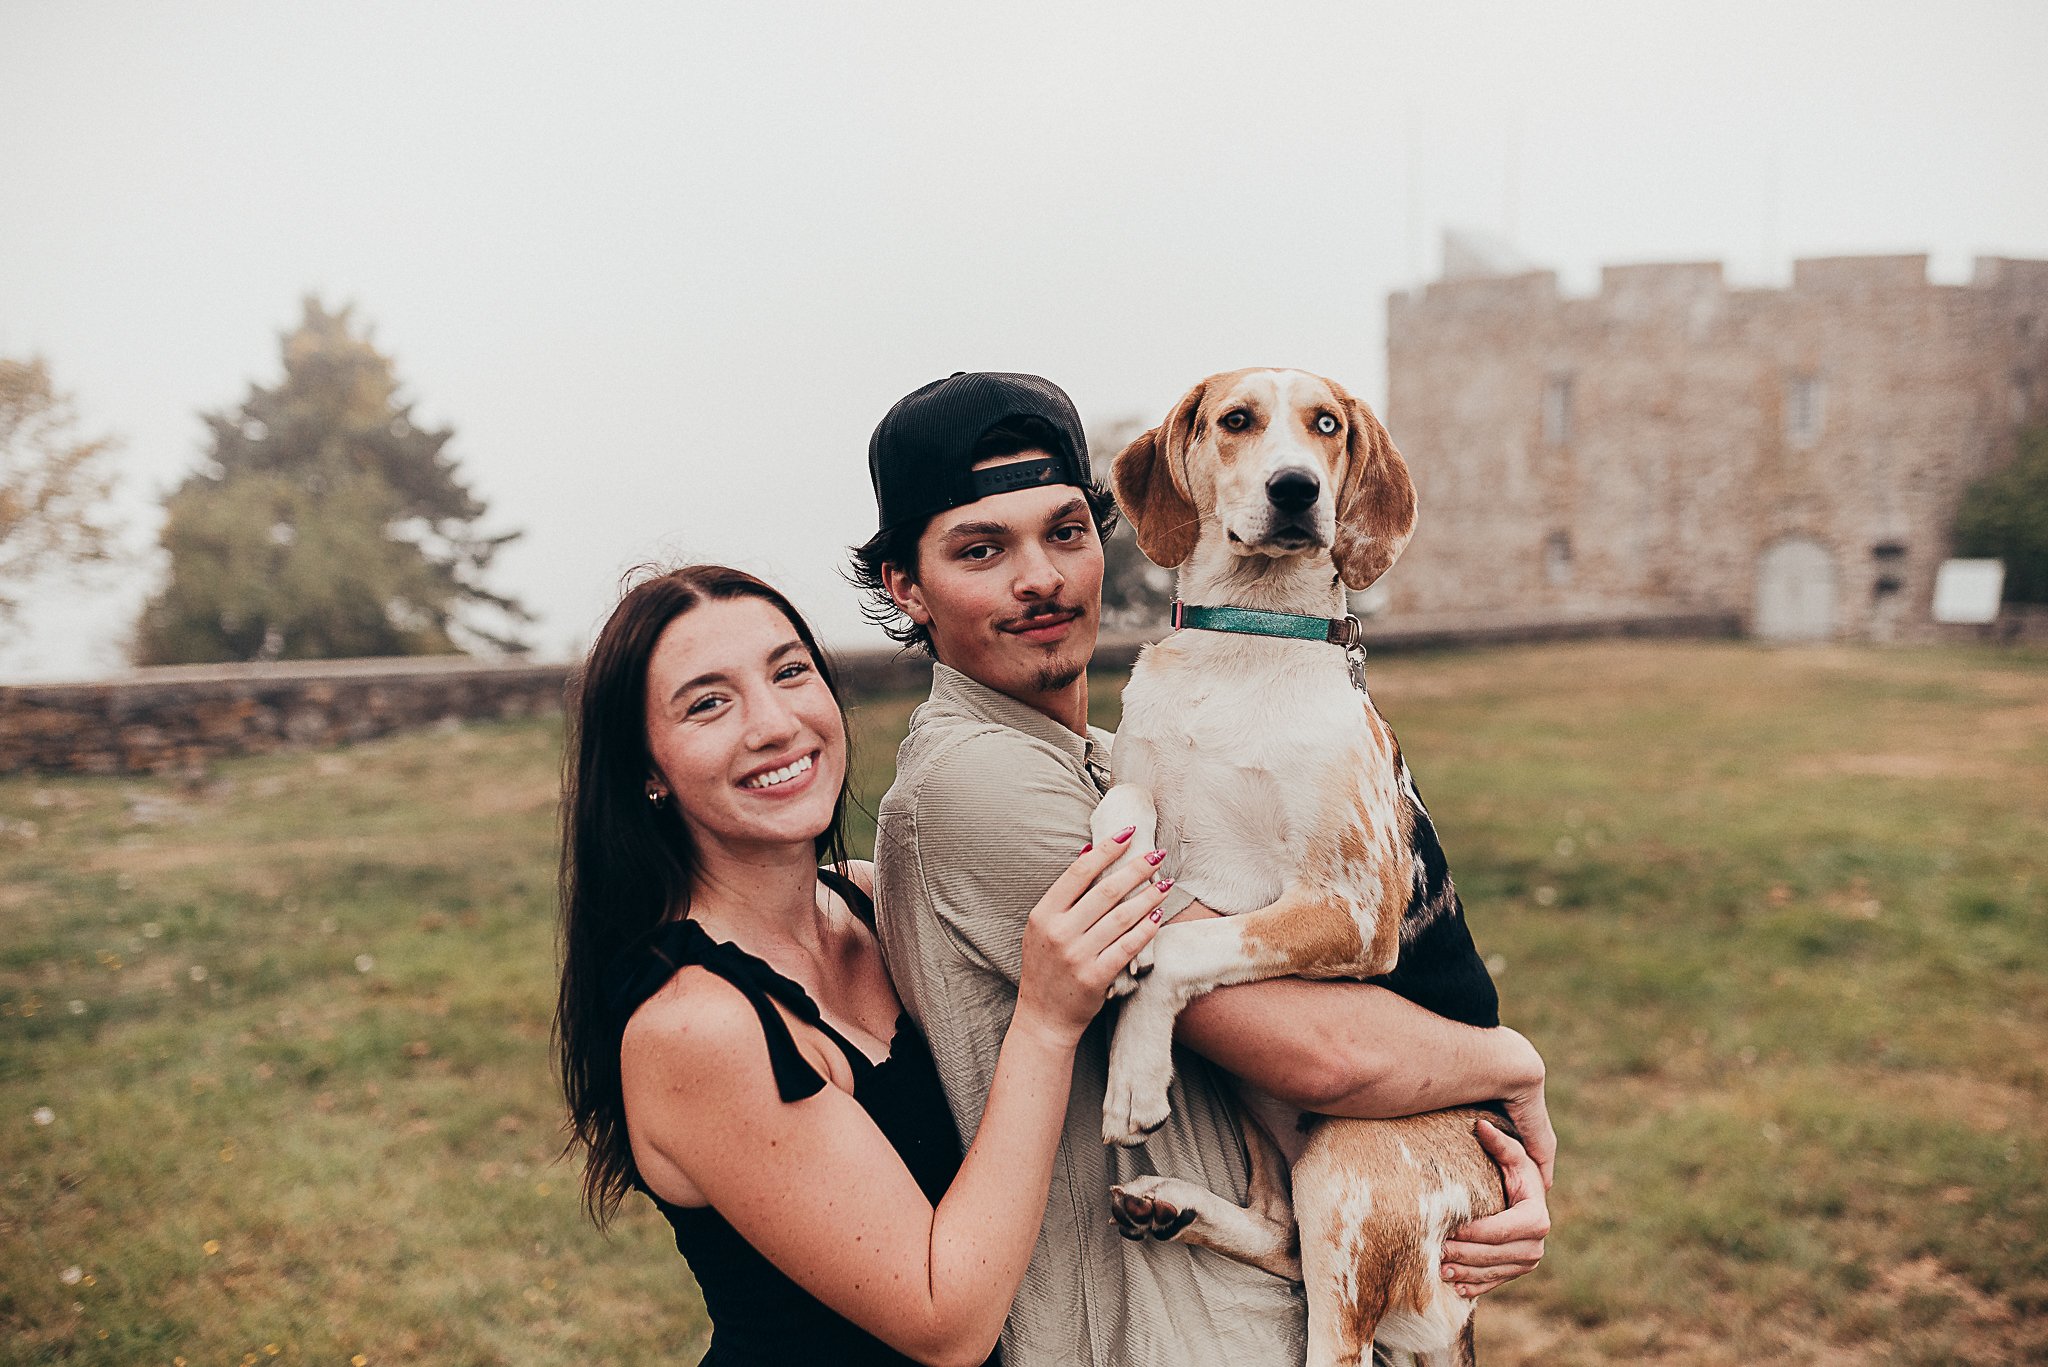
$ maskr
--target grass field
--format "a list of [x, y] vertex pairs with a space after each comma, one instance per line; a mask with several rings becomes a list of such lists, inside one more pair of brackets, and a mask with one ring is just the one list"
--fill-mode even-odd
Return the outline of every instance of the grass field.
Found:
[[[1399, 732], [1446, 841], [1482, 950], [1494, 957], [1506, 1015], [1544, 1048], [1563, 1145], [1551, 1256], [1538, 1274], [1482, 1303], [1481, 1345], [1489, 1363], [1998, 1363], [2048, 1358], [2048, 657], [1968, 651], [1764, 650], [1737, 644], [1562, 645], [1376, 662], [1374, 691]], [[204, 782], [4, 778], [0, 798], [0, 1364], [548, 1364], [693, 1362], [703, 1343], [702, 1309], [657, 1217], [635, 1204], [608, 1241], [581, 1220], [549, 1073], [556, 730], [533, 723], [402, 737], [336, 752], [225, 762]], [[861, 773], [877, 792], [910, 705], [898, 699], [861, 709]]]

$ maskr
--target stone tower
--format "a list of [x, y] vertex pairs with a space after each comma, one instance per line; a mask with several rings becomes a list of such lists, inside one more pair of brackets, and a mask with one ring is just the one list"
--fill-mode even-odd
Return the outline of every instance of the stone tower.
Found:
[[1680, 610], [1738, 612], [1759, 636], [1895, 639], [1919, 634], [1928, 623], [1935, 570], [1949, 552], [1949, 526], [1964, 488], [2012, 457], [2018, 427], [2048, 420], [2048, 261], [1979, 258], [1969, 285], [1930, 284], [1925, 256], [1799, 260], [1789, 289], [1729, 289], [1717, 263], [1606, 267], [1596, 296], [1563, 297], [1552, 272], [1443, 280], [1389, 300], [1389, 425], [1414, 474], [1420, 509], [1416, 535], [1387, 584], [1387, 607], [1394, 616], [1503, 615], [1558, 618]]

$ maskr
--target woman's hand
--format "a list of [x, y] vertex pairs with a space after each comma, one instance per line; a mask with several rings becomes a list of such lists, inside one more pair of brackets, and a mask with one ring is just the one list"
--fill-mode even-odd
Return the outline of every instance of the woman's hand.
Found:
[[1016, 1018], [1052, 1032], [1055, 1038], [1070, 1048], [1101, 1008], [1109, 985], [1161, 926], [1160, 908], [1172, 880], [1154, 881], [1160, 851], [1116, 867], [1133, 832], [1127, 830], [1101, 848], [1087, 848], [1053, 884], [1029, 914], [1024, 936]]
[[1508, 1207], [1498, 1214], [1466, 1223], [1445, 1243], [1442, 1255], [1442, 1275], [1462, 1297], [1475, 1298], [1535, 1269], [1543, 1256], [1549, 1228], [1544, 1176], [1522, 1145], [1483, 1118], [1475, 1124], [1475, 1134], [1501, 1169]]

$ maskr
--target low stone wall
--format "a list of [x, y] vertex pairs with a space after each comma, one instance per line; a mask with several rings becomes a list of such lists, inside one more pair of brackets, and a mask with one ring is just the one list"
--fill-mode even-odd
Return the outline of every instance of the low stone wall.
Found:
[[540, 716], [559, 710], [569, 665], [483, 662], [461, 656], [155, 668], [100, 682], [0, 687], [0, 772], [32, 770], [102, 774], [194, 770], [217, 756], [355, 741], [450, 720]]
[[[482, 661], [463, 656], [154, 668], [103, 681], [0, 687], [0, 774], [25, 770], [98, 774], [196, 771], [220, 756], [339, 744], [447, 722], [551, 715], [561, 708], [572, 665]], [[1546, 622], [1508, 618], [1369, 624], [1366, 643], [1374, 653], [1497, 643], [1620, 636], [1733, 636], [1740, 626], [1731, 616], [1667, 615]], [[886, 648], [833, 652], [841, 686], [854, 695], [920, 691], [928, 686], [930, 664], [919, 656]], [[1107, 671], [1128, 668], [1143, 645], [1159, 632], [1105, 634], [1095, 659]]]

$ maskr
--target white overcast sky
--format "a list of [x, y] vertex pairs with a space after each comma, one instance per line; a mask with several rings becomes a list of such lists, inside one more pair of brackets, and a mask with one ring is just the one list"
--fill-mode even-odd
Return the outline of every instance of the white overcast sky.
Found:
[[874, 641], [835, 571], [846, 546], [873, 531], [864, 446], [876, 419], [903, 392], [959, 368], [1036, 370], [1066, 385], [1091, 423], [1159, 415], [1195, 378], [1242, 364], [1303, 365], [1383, 396], [1385, 296], [1435, 275], [1443, 227], [1485, 229], [1584, 290], [1605, 262], [1720, 258], [1739, 282], [1782, 281], [1795, 255], [1929, 251], [1937, 279], [1964, 280], [1972, 254], [2048, 255], [2048, 4], [2040, 3], [1236, 3], [513, 3], [211, 3], [0, 0], [0, 355], [42, 354], [92, 430], [117, 433], [133, 562], [89, 585], [38, 585], [25, 621], [0, 648], [0, 677], [105, 673], [152, 577], [157, 501], [199, 458], [199, 410], [228, 406], [279, 373], [275, 343], [311, 290], [369, 320], [427, 421], [453, 424], [464, 476], [491, 507], [490, 526], [527, 533], [502, 559], [496, 582], [541, 612], [537, 645], [559, 656], [587, 641], [628, 565], [650, 558], [725, 558], [785, 583], [831, 642]]

